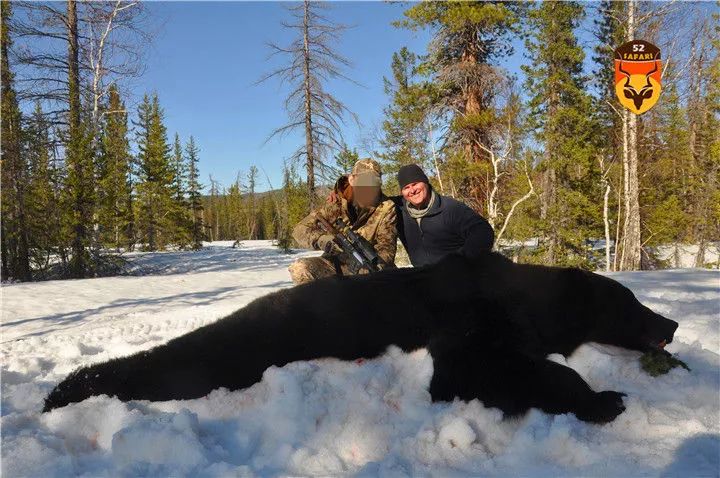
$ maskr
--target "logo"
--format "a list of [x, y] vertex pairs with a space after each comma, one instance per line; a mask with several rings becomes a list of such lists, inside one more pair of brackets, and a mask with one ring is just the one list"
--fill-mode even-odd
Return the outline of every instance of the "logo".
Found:
[[643, 114], [655, 105], [660, 95], [661, 89], [661, 82], [662, 62], [660, 58], [660, 49], [651, 43], [641, 40], [633, 40], [622, 45], [615, 50], [615, 91], [620, 102], [625, 108], [638, 115]]

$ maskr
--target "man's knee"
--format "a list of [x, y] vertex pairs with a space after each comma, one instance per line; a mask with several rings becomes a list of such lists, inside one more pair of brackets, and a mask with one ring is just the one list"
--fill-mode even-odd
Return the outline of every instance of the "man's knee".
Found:
[[297, 260], [290, 265], [288, 269], [292, 279], [295, 284], [300, 284], [312, 281], [324, 277], [335, 275], [335, 271], [332, 265], [325, 259], [318, 257], [312, 258], [302, 258]]

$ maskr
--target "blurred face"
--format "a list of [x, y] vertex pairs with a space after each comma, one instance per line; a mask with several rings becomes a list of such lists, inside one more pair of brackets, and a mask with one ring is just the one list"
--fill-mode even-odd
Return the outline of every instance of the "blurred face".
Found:
[[355, 186], [353, 189], [353, 198], [355, 203], [359, 206], [363, 208], [375, 207], [379, 203], [380, 191], [380, 187], [368, 186]]
[[400, 193], [407, 202], [416, 207], [422, 207], [429, 198], [429, 189], [427, 183], [423, 182], [415, 182], [407, 184]]
[[350, 175], [349, 180], [350, 184], [353, 188], [353, 200], [360, 208], [368, 208], [378, 206], [380, 195], [381, 190], [380, 186], [372, 186], [364, 185], [368, 183], [355, 175]]

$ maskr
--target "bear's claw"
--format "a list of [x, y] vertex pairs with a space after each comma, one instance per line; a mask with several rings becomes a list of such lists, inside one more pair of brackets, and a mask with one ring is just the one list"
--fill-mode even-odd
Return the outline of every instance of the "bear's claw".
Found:
[[575, 414], [579, 419], [590, 422], [599, 423], [606, 423], [612, 421], [626, 409], [623, 401], [623, 397], [628, 396], [624, 393], [613, 391], [605, 391], [597, 393], [585, 409]]

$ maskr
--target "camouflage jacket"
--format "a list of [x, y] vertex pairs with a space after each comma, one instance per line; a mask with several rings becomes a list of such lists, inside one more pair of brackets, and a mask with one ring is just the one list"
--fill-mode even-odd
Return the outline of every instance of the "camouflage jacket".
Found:
[[394, 263], [396, 251], [397, 231], [396, 225], [397, 219], [394, 202], [383, 195], [378, 206], [363, 210], [354, 222], [350, 218], [348, 212], [348, 202], [343, 196], [337, 202], [326, 204], [313, 211], [296, 225], [293, 231], [293, 237], [300, 247], [318, 249], [317, 240], [326, 233], [317, 223], [317, 217], [321, 216], [332, 224], [340, 216], [351, 225], [351, 229], [367, 240], [375, 249], [379, 257], [384, 263], [380, 268], [394, 267]]

